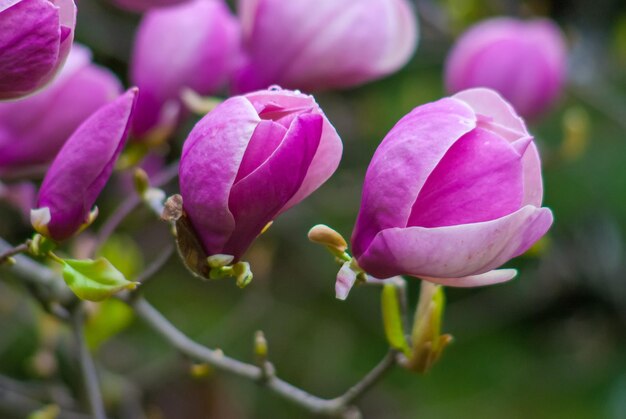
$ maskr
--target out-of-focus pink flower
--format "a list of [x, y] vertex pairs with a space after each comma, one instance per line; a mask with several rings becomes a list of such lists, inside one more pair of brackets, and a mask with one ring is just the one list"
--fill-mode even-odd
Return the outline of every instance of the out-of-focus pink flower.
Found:
[[114, 165], [126, 142], [138, 90], [134, 87], [114, 101], [102, 107], [81, 125], [64, 145], [49, 169], [40, 188], [37, 201], [38, 208], [31, 212], [31, 221], [36, 231], [57, 241], [65, 240], [80, 230], [81, 226], [88, 222], [90, 212], [98, 196], [111, 175]]
[[511, 18], [494, 18], [477, 24], [460, 37], [450, 52], [446, 62], [445, 77], [448, 91], [452, 93], [474, 87], [488, 87], [496, 90], [506, 98], [523, 117], [535, 117], [543, 113], [555, 102], [562, 90], [566, 77], [567, 51], [564, 37], [558, 26], [548, 19], [539, 19], [524, 21]]
[[0, 183], [0, 200], [8, 203], [20, 213], [25, 221], [29, 220], [30, 211], [36, 203], [37, 190], [35, 186], [32, 182], [24, 181], [19, 183], [6, 184]]
[[190, 0], [112, 0], [115, 4], [121, 8], [131, 11], [136, 12], [144, 12], [150, 9], [169, 6], [177, 4], [183, 3]]
[[452, 286], [478, 286], [510, 280], [515, 274], [515, 269], [494, 270], [510, 259], [523, 253], [549, 229], [553, 220], [551, 210], [542, 207], [542, 182], [539, 156], [532, 137], [512, 107], [494, 91], [479, 88], [463, 91], [451, 97], [417, 107], [397, 123], [385, 138], [374, 155], [366, 174], [360, 211], [352, 238], [353, 251], [360, 267], [374, 277], [386, 278], [398, 275], [411, 275], [436, 283]]
[[234, 91], [243, 92], [266, 88], [273, 84], [310, 91], [331, 88], [343, 88], [358, 85], [384, 76], [397, 70], [407, 62], [416, 48], [418, 35], [415, 12], [406, 0], [300, 0], [296, 1], [274, 0], [241, 0], [239, 10], [243, 33], [246, 58], [234, 81]]
[[222, 0], [193, 0], [182, 4], [153, 10], [145, 14], [140, 24], [134, 46], [131, 62], [130, 78], [132, 83], [139, 87], [140, 93], [133, 125], [133, 134], [142, 137], [156, 130], [168, 132], [174, 128], [180, 117], [182, 103], [180, 97], [183, 88], [189, 88], [200, 94], [205, 95], [216, 93], [227, 81], [239, 58], [239, 24]]
[[116, 77], [108, 70], [92, 64], [90, 51], [85, 47], [75, 44], [60, 74], [51, 84], [41, 91], [27, 98], [0, 104], [0, 175], [25, 166], [44, 164], [52, 161], [67, 139], [81, 123], [103, 105], [118, 97], [122, 90], [122, 86]]
[[342, 144], [336, 131], [317, 104], [313, 97], [287, 90], [266, 90], [228, 99], [207, 115], [194, 127], [184, 145], [180, 165], [180, 187], [184, 208], [207, 255], [228, 254], [238, 260], [267, 224], [279, 215], [308, 196], [328, 179], [336, 169], [341, 158]]
[[73, 0], [1, 0], [0, 8], [0, 100], [19, 98], [38, 90], [51, 80], [62, 65], [70, 50], [73, 40], [76, 15], [76, 8]]

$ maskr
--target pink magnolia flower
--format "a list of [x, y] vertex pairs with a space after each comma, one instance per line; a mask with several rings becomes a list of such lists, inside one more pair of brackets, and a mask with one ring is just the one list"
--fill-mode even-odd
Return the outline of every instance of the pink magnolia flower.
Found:
[[183, 3], [190, 0], [112, 0], [115, 4], [121, 8], [131, 11], [136, 12], [144, 12], [150, 9], [154, 8], [165, 7], [177, 4]]
[[40, 89], [52, 79], [62, 65], [70, 50], [74, 35], [76, 8], [73, 0], [0, 0], [0, 100], [19, 98]]
[[481, 88], [463, 91], [451, 97], [417, 107], [397, 123], [378, 148], [367, 170], [360, 210], [352, 238], [353, 251], [360, 267], [374, 277], [385, 278], [397, 275], [411, 275], [439, 284], [462, 287], [484, 285], [505, 281], [515, 276], [516, 271], [511, 269], [494, 270], [512, 258], [521, 254], [547, 232], [553, 221], [551, 210], [542, 207], [542, 182], [539, 156], [532, 137], [512, 107], [493, 91]]
[[385, 76], [401, 68], [411, 57], [417, 45], [417, 25], [415, 13], [407, 0], [300, 0], [296, 1], [274, 0], [240, 0], [239, 13], [242, 26], [246, 59], [234, 80], [235, 91], [243, 92], [265, 88], [273, 84], [295, 89], [314, 90], [351, 87]]
[[133, 87], [114, 101], [102, 107], [83, 123], [66, 142], [49, 169], [40, 188], [37, 201], [38, 208], [31, 212], [31, 221], [36, 231], [57, 241], [65, 240], [75, 234], [89, 219], [90, 212], [98, 196], [108, 180], [127, 139], [129, 126], [136, 100], [137, 89]]
[[216, 93], [228, 80], [238, 58], [239, 38], [239, 27], [236, 20], [222, 0], [193, 0], [182, 4], [164, 8], [154, 9], [145, 14], [139, 26], [131, 60], [130, 81], [139, 87], [140, 93], [133, 125], [133, 133], [137, 136], [142, 137], [155, 130], [172, 131], [180, 117], [182, 104], [180, 96], [184, 88], [189, 88], [203, 95]]
[[312, 96], [286, 90], [266, 90], [228, 99], [198, 122], [184, 144], [180, 165], [180, 187], [184, 209], [207, 255], [228, 254], [238, 260], [267, 224], [279, 215], [308, 196], [328, 179], [337, 168], [342, 152], [342, 143], [337, 133]]
[[523, 117], [535, 117], [547, 110], [555, 101], [561, 93], [566, 76], [567, 51], [564, 37], [557, 25], [546, 19], [523, 21], [511, 18], [494, 18], [477, 24], [460, 37], [450, 52], [446, 62], [445, 77], [448, 91], [452, 93], [472, 87], [488, 87], [496, 90], [506, 98]]
[[91, 63], [91, 53], [86, 47], [75, 44], [59, 76], [43, 90], [26, 98], [0, 104], [0, 175], [22, 167], [48, 163], [52, 160], [75, 129], [86, 119], [103, 105], [118, 97], [123, 90], [119, 80], [108, 70]]

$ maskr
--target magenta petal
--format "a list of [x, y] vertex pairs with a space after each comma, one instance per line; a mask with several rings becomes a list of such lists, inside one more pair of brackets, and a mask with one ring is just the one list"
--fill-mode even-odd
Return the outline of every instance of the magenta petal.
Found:
[[190, 219], [208, 254], [219, 254], [235, 227], [235, 221], [228, 207], [230, 191], [236, 177], [240, 164], [253, 133], [260, 120], [254, 108], [246, 98], [238, 96], [228, 99], [200, 120], [193, 129], [184, 144], [179, 171], [180, 187], [184, 208]]
[[436, 278], [421, 276], [421, 278], [427, 281], [450, 287], [472, 287], [492, 285], [508, 281], [514, 278], [517, 274], [517, 270], [513, 269], [499, 269], [495, 270], [492, 270], [482, 274], [465, 276], [466, 277], [454, 278]]
[[522, 166], [521, 157], [510, 143], [498, 136], [481, 128], [477, 128], [459, 139], [449, 150], [431, 174], [421, 190], [415, 202], [407, 226], [437, 227], [486, 221], [495, 219], [514, 212], [521, 207], [523, 192]]
[[38, 88], [51, 72], [55, 69], [59, 56], [60, 40], [59, 11], [49, 0], [23, 0], [0, 13], [0, 75], [0, 99], [14, 98], [25, 95]]
[[280, 145], [264, 163], [251, 173], [233, 186], [229, 200], [229, 207], [236, 220], [236, 228], [221, 253], [233, 255], [238, 259], [268, 223], [273, 220], [280, 210], [297, 191], [316, 152], [320, 141], [323, 121], [321, 115], [311, 114], [303, 114], [295, 120]]
[[137, 95], [136, 89], [131, 89], [112, 103], [102, 107], [81, 125], [65, 144], [50, 167], [39, 191], [38, 208], [50, 208], [51, 219], [47, 226], [50, 236], [56, 240], [64, 240], [73, 235], [85, 221], [99, 194], [110, 176], [116, 161], [128, 137], [128, 127]]
[[426, 180], [448, 150], [458, 139], [475, 128], [476, 120], [474, 112], [464, 103], [458, 100], [447, 98], [418, 107], [398, 122], [385, 138], [377, 150], [368, 168], [364, 183], [361, 208], [352, 238], [353, 250], [356, 257], [360, 256], [366, 249], [379, 231], [390, 228], [407, 226], [413, 204]]
[[385, 278], [397, 275], [409, 275], [421, 277], [454, 278], [483, 273], [496, 268], [510, 259], [523, 253], [535, 242], [546, 233], [553, 221], [550, 209], [525, 206], [513, 214], [491, 221], [453, 226], [432, 228], [415, 227], [401, 228], [393, 228], [381, 231], [362, 255], [358, 259], [359, 265], [368, 273], [380, 278]]
[[235, 184], [240, 180], [246, 177], [270, 157], [274, 151], [279, 145], [287, 133], [287, 129], [281, 125], [270, 120], [262, 120], [257, 126], [251, 138], [241, 163], [235, 180]]
[[322, 136], [318, 149], [299, 190], [284, 206], [280, 212], [282, 213], [297, 204], [316, 190], [335, 172], [341, 159], [343, 147], [341, 140], [336, 130], [326, 117], [321, 109], [312, 96], [280, 89], [274, 89], [247, 94], [246, 98], [250, 101], [258, 112], [267, 116], [280, 117], [275, 121], [283, 125], [288, 126], [293, 118], [305, 111], [323, 116], [323, 123]]
[[[490, 115], [487, 120], [479, 120], [479, 126], [491, 130], [513, 142], [525, 137], [530, 137], [523, 120], [516, 113], [512, 106], [497, 93], [489, 89], [480, 88], [466, 90], [458, 93], [452, 97], [462, 100], [474, 109], [478, 115]], [[534, 142], [529, 147], [523, 158], [524, 176], [524, 188], [525, 192], [523, 205], [530, 205], [541, 206], [543, 191], [540, 157]]]

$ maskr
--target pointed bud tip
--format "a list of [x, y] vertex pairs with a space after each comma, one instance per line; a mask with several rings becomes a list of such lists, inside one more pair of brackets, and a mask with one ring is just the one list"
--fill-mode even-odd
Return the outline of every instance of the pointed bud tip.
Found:
[[49, 207], [44, 207], [42, 208], [32, 209], [30, 213], [30, 220], [33, 227], [38, 233], [44, 236], [49, 237], [49, 231], [47, 226], [51, 220], [51, 215]]
[[346, 251], [348, 247], [347, 243], [343, 236], [335, 230], [327, 226], [322, 224], [318, 224], [310, 229], [308, 233], [308, 237], [311, 242], [331, 247], [338, 250], [342, 252]]
[[231, 264], [234, 259], [234, 255], [221, 254], [218, 254], [207, 257], [207, 262], [210, 268], [220, 268]]

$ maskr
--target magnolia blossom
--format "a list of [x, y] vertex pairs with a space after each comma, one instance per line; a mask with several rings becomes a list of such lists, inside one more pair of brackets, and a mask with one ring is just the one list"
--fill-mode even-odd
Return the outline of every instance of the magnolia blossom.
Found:
[[68, 239], [90, 221], [90, 212], [98, 196], [110, 177], [116, 161], [126, 142], [138, 90], [134, 87], [114, 101], [102, 107], [82, 124], [64, 145], [49, 169], [40, 188], [37, 201], [38, 208], [31, 211], [31, 221], [36, 231], [57, 241]]
[[385, 76], [401, 68], [411, 57], [417, 45], [417, 23], [415, 13], [407, 0], [240, 0], [239, 8], [246, 58], [234, 79], [234, 90], [242, 92], [265, 88], [275, 83], [288, 88], [310, 90], [351, 87]]
[[184, 145], [180, 165], [180, 187], [184, 209], [207, 256], [219, 254], [233, 255], [238, 260], [266, 225], [282, 213], [308, 196], [328, 179], [338, 166], [342, 151], [342, 143], [336, 131], [312, 97], [292, 91], [275, 89], [230, 98], [208, 114], [194, 127]]
[[145, 14], [139, 26], [131, 60], [130, 76], [131, 82], [139, 87], [140, 93], [133, 125], [133, 134], [140, 137], [158, 132], [162, 135], [172, 130], [180, 118], [182, 105], [181, 93], [186, 87], [204, 95], [216, 93], [228, 80], [238, 58], [239, 38], [239, 26], [223, 0], [193, 0], [182, 4], [164, 8], [154, 9]]
[[398, 275], [410, 275], [444, 285], [465, 287], [490, 284], [510, 280], [517, 272], [512, 269], [494, 270], [512, 258], [523, 253], [547, 232], [553, 221], [551, 210], [542, 207], [542, 182], [539, 156], [532, 137], [512, 107], [493, 91], [485, 89], [472, 89], [416, 108], [398, 122], [381, 143], [367, 170], [360, 210], [352, 238], [353, 253], [361, 269], [375, 277], [386, 278]]
[[81, 123], [103, 105], [118, 97], [122, 90], [121, 84], [114, 74], [106, 69], [91, 63], [91, 53], [86, 47], [75, 44], [59, 76], [49, 85], [41, 91], [26, 98], [0, 104], [0, 175], [23, 167], [44, 164], [52, 161], [67, 139]]
[[41, 88], [52, 79], [62, 65], [70, 50], [73, 40], [76, 15], [76, 8], [73, 0], [1, 0], [0, 8], [0, 99], [15, 99], [31, 93]]
[[548, 19], [539, 19], [524, 21], [511, 18], [495, 18], [480, 23], [471, 28], [458, 39], [447, 58], [445, 76], [447, 88], [452, 93], [472, 87], [488, 87], [496, 90], [506, 98], [523, 117], [535, 117], [546, 111], [560, 95], [566, 78], [567, 52], [564, 37], [558, 26]]

